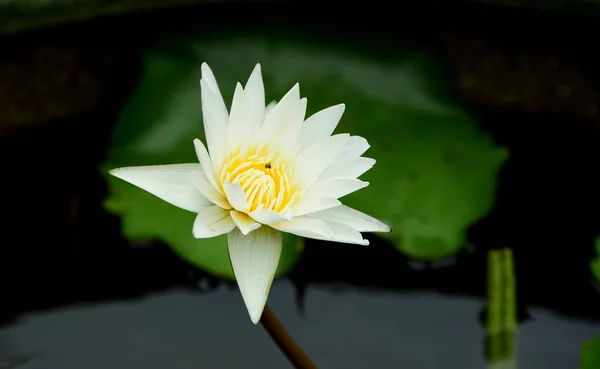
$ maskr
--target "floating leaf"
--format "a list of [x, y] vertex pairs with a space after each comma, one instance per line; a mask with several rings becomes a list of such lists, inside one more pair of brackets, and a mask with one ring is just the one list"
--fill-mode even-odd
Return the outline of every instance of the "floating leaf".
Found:
[[365, 137], [372, 146], [365, 156], [377, 159], [377, 165], [363, 176], [370, 186], [343, 199], [345, 203], [385, 221], [392, 226], [392, 233], [384, 235], [403, 252], [418, 259], [434, 259], [448, 256], [460, 250], [466, 243], [466, 229], [489, 212], [494, 202], [497, 172], [507, 157], [507, 150], [494, 144], [489, 136], [480, 130], [478, 123], [462, 105], [456, 103], [449, 94], [451, 83], [446, 79], [442, 67], [430, 56], [417, 52], [404, 52], [384, 61], [353, 50], [311, 46], [279, 38], [246, 37], [208, 40], [187, 40], [200, 59], [209, 63], [220, 80], [231, 86], [249, 73], [256, 62], [262, 63], [268, 94], [273, 98], [283, 95], [295, 82], [300, 82], [302, 96], [307, 96], [310, 113], [338, 103], [346, 103], [346, 111], [336, 131]]
[[595, 369], [600, 368], [600, 335], [597, 338], [584, 344], [581, 354], [581, 364], [580, 369]]
[[[434, 259], [451, 255], [465, 245], [465, 230], [488, 212], [493, 204], [497, 172], [507, 155], [506, 150], [493, 144], [489, 136], [480, 131], [478, 123], [462, 106], [451, 99], [443, 70], [432, 57], [418, 52], [405, 52], [392, 59], [381, 60], [357, 50], [331, 48], [326, 45], [302, 44], [280, 36], [231, 36], [218, 38], [189, 37], [177, 39], [160, 49], [146, 55], [144, 76], [139, 88], [126, 109], [115, 133], [107, 167], [112, 166], [170, 163], [195, 160], [191, 139], [202, 135], [198, 82], [202, 60], [208, 62], [215, 73], [226, 101], [230, 101], [236, 81], [244, 82], [256, 62], [261, 62], [268, 101], [282, 97], [296, 82], [300, 82], [302, 96], [308, 96], [309, 114], [338, 103], [346, 103], [346, 111], [336, 132], [347, 132], [367, 138], [372, 146], [366, 155], [377, 160], [375, 167], [362, 177], [372, 185], [343, 199], [349, 205], [383, 220], [392, 226], [392, 233], [384, 235], [401, 251], [415, 258]], [[158, 201], [130, 186], [110, 180], [111, 192], [108, 207], [123, 217], [124, 233], [129, 237], [159, 237], [170, 243], [183, 257], [217, 274], [229, 274], [220, 266], [228, 260], [222, 245], [209, 245], [220, 241], [188, 240], [192, 219], [174, 218], [187, 216], [176, 209], [170, 213], [151, 202]], [[294, 265], [290, 260], [299, 254], [294, 247], [289, 247], [283, 265]]]

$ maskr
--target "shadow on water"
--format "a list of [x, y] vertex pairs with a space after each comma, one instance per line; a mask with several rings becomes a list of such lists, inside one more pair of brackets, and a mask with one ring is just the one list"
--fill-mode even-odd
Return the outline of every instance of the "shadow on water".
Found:
[[[519, 111], [495, 111], [473, 107], [497, 141], [512, 152], [501, 174], [497, 204], [488, 216], [472, 226], [469, 232], [471, 244], [453, 259], [430, 263], [410, 261], [383, 242], [373, 238], [369, 248], [337, 245], [324, 247], [318, 242], [309, 241], [298, 265], [289, 277], [297, 288], [300, 307], [304, 291], [317, 284], [332, 285], [343, 283], [374, 289], [386, 289], [395, 291], [428, 290], [460, 295], [484, 296], [486, 252], [492, 248], [510, 247], [514, 250], [518, 284], [519, 318], [526, 319], [528, 306], [544, 306], [564, 314], [592, 319], [600, 319], [600, 294], [591, 283], [592, 277], [588, 264], [593, 256], [593, 240], [600, 230], [596, 215], [600, 204], [599, 180], [595, 174], [600, 135], [589, 123], [529, 116]], [[25, 311], [49, 308], [73, 303], [137, 297], [146, 293], [175, 286], [186, 286], [202, 291], [209, 291], [221, 283], [181, 260], [161, 243], [132, 244], [121, 238], [118, 219], [102, 211], [101, 204], [106, 192], [104, 181], [97, 170], [108, 144], [111, 124], [117, 117], [118, 106], [96, 114], [76, 117], [24, 133], [0, 143], [0, 155], [4, 176], [1, 190], [5, 194], [3, 210], [9, 222], [5, 225], [0, 258], [2, 303], [0, 319], [8, 321]]]

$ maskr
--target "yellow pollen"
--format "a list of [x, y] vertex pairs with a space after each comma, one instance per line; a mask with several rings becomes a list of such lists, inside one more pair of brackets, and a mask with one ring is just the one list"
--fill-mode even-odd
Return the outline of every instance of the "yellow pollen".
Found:
[[217, 174], [221, 183], [239, 183], [245, 195], [246, 200], [250, 207], [249, 212], [262, 208], [276, 212], [281, 212], [297, 201], [298, 187], [293, 178], [293, 168], [285, 164], [279, 155], [271, 153], [267, 146], [260, 147], [252, 146], [243, 152], [239, 149], [229, 154], [225, 159]]

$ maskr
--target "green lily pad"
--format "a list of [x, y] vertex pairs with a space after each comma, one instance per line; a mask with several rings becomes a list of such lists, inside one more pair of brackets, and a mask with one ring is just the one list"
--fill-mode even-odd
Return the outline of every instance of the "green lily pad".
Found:
[[346, 110], [336, 132], [364, 136], [372, 146], [365, 155], [377, 159], [377, 164], [362, 177], [370, 186], [343, 199], [345, 203], [384, 221], [392, 227], [392, 233], [381, 235], [391, 241], [402, 252], [414, 258], [429, 260], [446, 257], [459, 251], [466, 243], [466, 229], [487, 214], [494, 204], [498, 170], [508, 157], [508, 150], [494, 144], [489, 135], [481, 130], [478, 122], [450, 93], [452, 85], [442, 65], [433, 56], [415, 51], [399, 52], [395, 58], [382, 60], [355, 50], [341, 49], [291, 41], [282, 37], [263, 38], [250, 36], [242, 38], [187, 39], [198, 59], [209, 63], [219, 79], [229, 86], [246, 79], [256, 61], [261, 63], [268, 96], [274, 99], [284, 94], [296, 82], [300, 83], [301, 95], [307, 97], [309, 114], [338, 103], [346, 103]]
[[[108, 182], [109, 195], [104, 204], [106, 209], [122, 218], [122, 232], [129, 239], [158, 239], [169, 245], [184, 259], [200, 268], [217, 276], [229, 279], [234, 278], [228, 254], [226, 235], [210, 239], [196, 239], [192, 237], [192, 227], [195, 214], [175, 207], [134, 186], [107, 174], [108, 169], [124, 166], [198, 162], [192, 142], [195, 137], [204, 140], [201, 112], [199, 83], [200, 77], [200, 62], [169, 51], [155, 50], [144, 55], [144, 68], [142, 77], [137, 89], [125, 108], [114, 131], [107, 159], [101, 169]], [[303, 249], [302, 238], [284, 234], [284, 245], [277, 275], [284, 275], [295, 265]]]
[[[191, 139], [202, 135], [198, 81], [201, 62], [206, 61], [214, 71], [226, 101], [231, 101], [236, 81], [245, 82], [255, 63], [261, 62], [268, 101], [282, 97], [296, 82], [300, 82], [301, 95], [308, 98], [308, 115], [334, 104], [346, 103], [346, 111], [337, 130], [366, 137], [372, 147], [365, 155], [377, 159], [376, 166], [362, 177], [372, 185], [343, 199], [345, 203], [391, 224], [392, 232], [384, 235], [402, 252], [419, 259], [433, 259], [445, 257], [457, 252], [465, 245], [467, 228], [486, 214], [493, 206], [497, 173], [507, 156], [506, 149], [495, 145], [465, 108], [454, 100], [449, 92], [452, 85], [433, 56], [413, 51], [401, 52], [394, 58], [381, 59], [358, 50], [332, 48], [328, 45], [301, 42], [270, 34], [269, 38], [258, 35], [215, 37], [179, 37], [146, 55], [144, 77], [116, 129], [107, 167], [195, 161]], [[191, 220], [175, 220], [175, 215], [159, 208], [151, 197], [132, 187], [109, 180], [111, 191], [107, 206], [123, 218], [124, 232], [129, 237], [157, 237], [166, 239], [183, 257], [215, 273], [227, 259], [225, 251], [217, 256], [223, 247], [209, 245], [210, 241], [188, 239]], [[281, 263], [291, 266], [294, 252]], [[182, 222], [188, 226], [183, 231], [175, 230]], [[180, 217], [187, 215], [176, 209]]]
[[600, 368], [600, 335], [597, 338], [584, 344], [581, 354], [581, 364], [580, 369], [595, 369]]

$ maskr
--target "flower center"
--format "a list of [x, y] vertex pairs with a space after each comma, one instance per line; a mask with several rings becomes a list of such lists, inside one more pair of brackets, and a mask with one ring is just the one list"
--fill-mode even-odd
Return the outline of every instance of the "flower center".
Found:
[[284, 211], [295, 202], [298, 192], [298, 185], [292, 181], [293, 169], [289, 166], [276, 154], [271, 153], [267, 146], [260, 147], [252, 146], [242, 153], [240, 149], [229, 154], [225, 159], [218, 173], [220, 182], [239, 183], [245, 195], [246, 200], [250, 207], [249, 212], [259, 209], [267, 209], [278, 213]]

